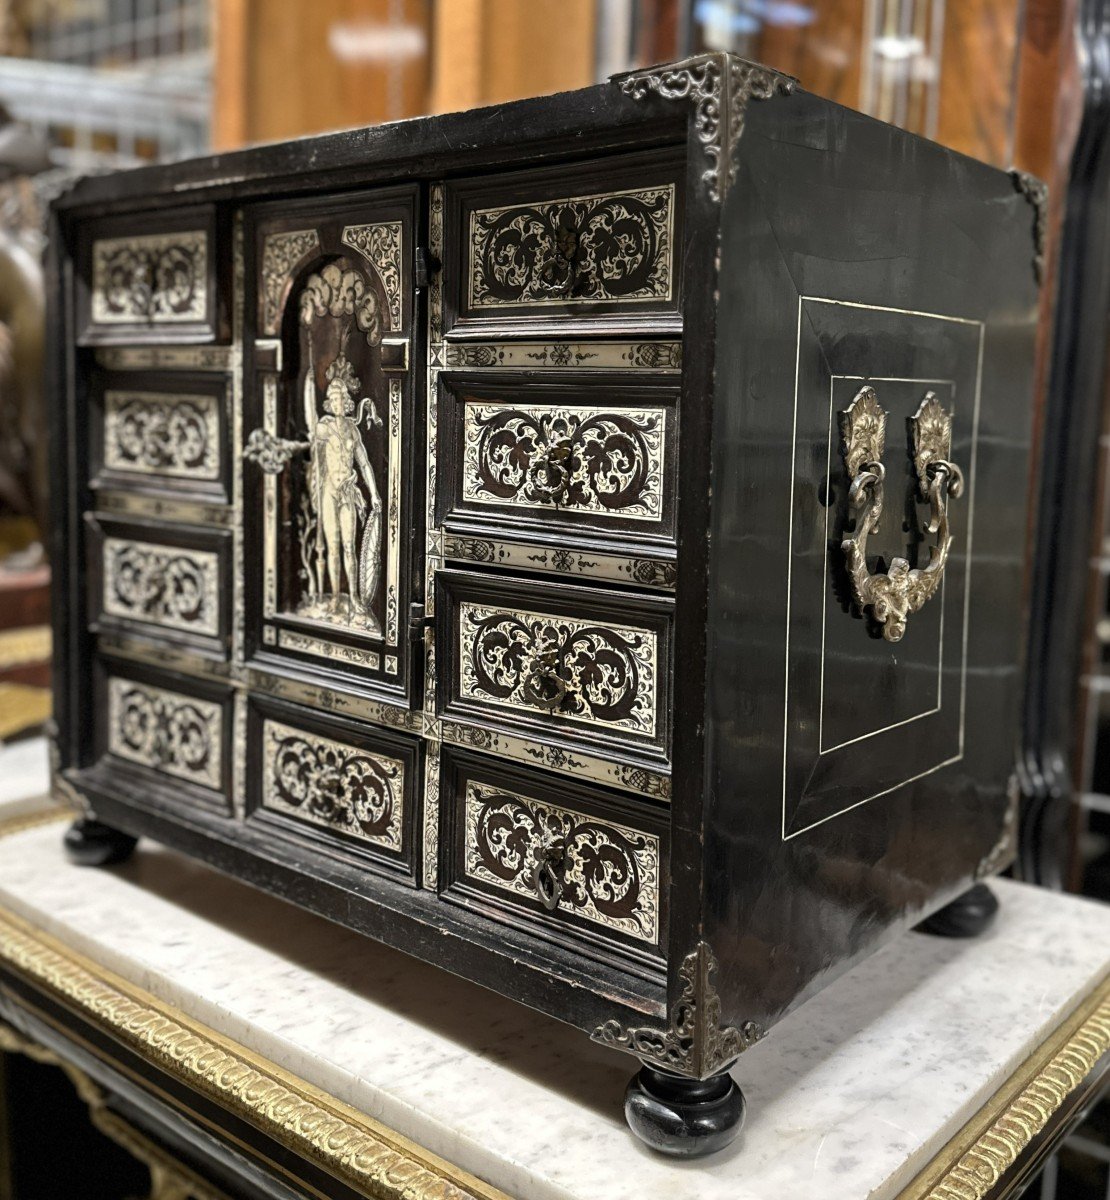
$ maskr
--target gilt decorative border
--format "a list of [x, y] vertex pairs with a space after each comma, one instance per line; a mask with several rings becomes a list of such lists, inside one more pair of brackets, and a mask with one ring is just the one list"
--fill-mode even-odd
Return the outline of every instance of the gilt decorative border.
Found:
[[109, 1107], [107, 1097], [94, 1080], [55, 1051], [28, 1038], [0, 1021], [0, 1051], [19, 1054], [35, 1062], [60, 1069], [70, 1081], [79, 1100], [86, 1105], [92, 1125], [150, 1170], [152, 1185], [148, 1200], [230, 1200], [225, 1193], [216, 1189], [139, 1132]]
[[900, 1193], [896, 1200], [987, 1200], [1006, 1191], [1007, 1174], [1069, 1099], [1079, 1089], [1110, 1051], [1110, 982], [1109, 978], [1066, 1024], [1039, 1049], [980, 1112], [952, 1139], [910, 1186]]
[[[382, 1200], [508, 1200], [503, 1194], [269, 1061], [255, 1055], [27, 924], [10, 912], [0, 911], [0, 960], [41, 987], [59, 997], [142, 1056], [345, 1183]], [[0, 836], [15, 831], [9, 823], [0, 822]]]

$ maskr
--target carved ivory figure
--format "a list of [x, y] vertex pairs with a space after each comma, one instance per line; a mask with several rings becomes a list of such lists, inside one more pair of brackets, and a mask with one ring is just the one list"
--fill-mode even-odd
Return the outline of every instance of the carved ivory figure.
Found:
[[[371, 424], [382, 424], [369, 397], [363, 397], [357, 411], [352, 392], [359, 386], [350, 363], [342, 353], [327, 371], [328, 384], [323, 404], [324, 416], [317, 418], [313, 374], [310, 368], [305, 383], [306, 421], [311, 452], [310, 485], [312, 504], [317, 518], [315, 575], [317, 596], [344, 595], [341, 567], [346, 574], [347, 592], [354, 615], [366, 615], [380, 576], [381, 502], [374, 474], [363, 444], [360, 427], [368, 405]], [[358, 540], [359, 522], [363, 524], [361, 546]]]

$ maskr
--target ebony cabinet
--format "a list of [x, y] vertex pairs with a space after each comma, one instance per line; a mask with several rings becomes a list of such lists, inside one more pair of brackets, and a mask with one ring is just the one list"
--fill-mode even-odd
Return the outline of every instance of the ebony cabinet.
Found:
[[57, 788], [86, 806], [69, 844], [85, 862], [116, 860], [147, 835], [567, 1021], [648, 1064], [629, 1098], [630, 1120], [665, 1150], [704, 1151], [729, 1140], [742, 1104], [726, 1068], [785, 1013], [883, 940], [925, 917], [1010, 860], [1028, 484], [1038, 191], [1022, 181], [807, 94], [790, 78], [715, 54], [563, 95], [83, 181], [53, 206]]

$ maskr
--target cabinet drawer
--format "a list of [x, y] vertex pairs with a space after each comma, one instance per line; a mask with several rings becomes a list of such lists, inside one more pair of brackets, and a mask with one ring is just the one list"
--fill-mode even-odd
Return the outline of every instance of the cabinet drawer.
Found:
[[638, 326], [649, 320], [657, 331], [661, 324], [679, 328], [684, 175], [681, 157], [671, 152], [622, 157], [470, 180], [448, 185], [445, 268], [446, 330], [518, 326], [564, 332], [597, 324]]
[[438, 571], [436, 577], [437, 644], [443, 651], [440, 679], [440, 711], [446, 716], [482, 727], [524, 731], [657, 764], [666, 761], [670, 742], [669, 713], [670, 668], [673, 610], [668, 602], [638, 595], [618, 596], [595, 589], [539, 584], [466, 572]]
[[103, 520], [90, 516], [90, 609], [96, 626], [159, 636], [225, 656], [227, 649], [230, 595], [228, 564], [231, 536], [224, 532], [195, 529], [176, 528], [153, 522]]
[[95, 377], [93, 388], [93, 486], [172, 494], [225, 503], [229, 495], [226, 379], [218, 375], [186, 373], [101, 373]]
[[97, 220], [86, 225], [78, 256], [78, 343], [86, 345], [164, 341], [209, 341], [226, 336], [226, 321], [217, 278], [221, 275], [214, 208], [205, 206]]
[[667, 825], [653, 811], [559, 777], [511, 767], [465, 751], [444, 750], [441, 799], [446, 830], [443, 872], [447, 897], [468, 905], [503, 914], [542, 936], [620, 947], [631, 954], [657, 956], [664, 930], [668, 850]]
[[636, 385], [614, 378], [553, 383], [518, 380], [506, 382], [444, 374], [440, 378], [439, 439], [449, 452], [442, 456], [439, 522], [449, 531], [501, 535], [511, 520], [514, 537], [526, 529], [556, 537], [559, 543], [596, 547], [600, 539], [665, 553], [674, 549], [678, 387], [674, 384]]
[[222, 687], [127, 664], [100, 659], [97, 672], [97, 745], [107, 768], [128, 773], [138, 772], [155, 785], [151, 796], [173, 806], [193, 806], [228, 815], [231, 765], [230, 738], [232, 725], [230, 693]]
[[267, 698], [251, 697], [248, 709], [248, 761], [254, 765], [247, 783], [247, 819], [255, 829], [335, 855], [411, 877], [417, 785], [422, 776], [421, 747], [417, 738], [316, 713]]

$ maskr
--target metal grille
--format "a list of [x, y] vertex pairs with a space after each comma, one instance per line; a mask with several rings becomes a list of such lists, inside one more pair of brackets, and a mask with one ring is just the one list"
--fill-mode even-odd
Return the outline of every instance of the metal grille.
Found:
[[37, 60], [102, 67], [113, 67], [206, 52], [209, 44], [210, 13], [207, 0], [42, 0], [30, 6], [30, 15], [26, 22], [26, 56]]
[[194, 155], [208, 148], [211, 92], [210, 0], [26, 0], [11, 5], [4, 37], [8, 56], [0, 58], [0, 99], [15, 117], [46, 137], [53, 165], [67, 174], [87, 173]]

